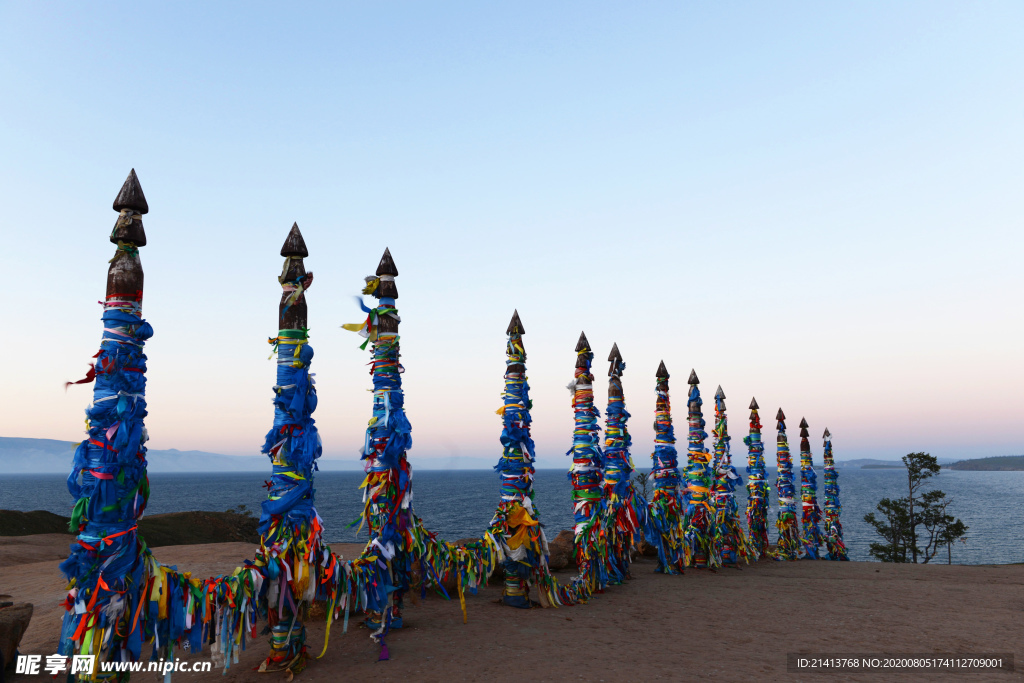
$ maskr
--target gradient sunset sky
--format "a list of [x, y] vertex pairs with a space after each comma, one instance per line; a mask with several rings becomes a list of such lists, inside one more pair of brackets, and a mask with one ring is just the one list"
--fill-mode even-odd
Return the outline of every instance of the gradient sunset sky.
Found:
[[1024, 221], [1024, 3], [926, 2], [854, 3], [322, 3], [0, 3], [0, 222], [7, 247], [0, 435], [80, 440], [91, 387], [62, 385], [83, 376], [98, 346], [114, 197], [133, 166], [148, 198], [145, 317], [156, 330], [147, 346], [150, 447], [256, 455], [271, 424], [274, 369], [266, 339], [276, 333], [281, 244], [294, 220], [304, 233], [315, 282], [307, 297], [320, 405], [316, 413], [326, 457], [355, 459], [371, 409], [366, 351], [339, 325], [363, 318], [352, 298], [388, 246], [397, 264], [407, 408], [413, 427], [412, 465], [457, 466], [470, 458], [498, 459], [506, 325], [517, 307], [525, 327], [539, 466], [568, 468], [573, 419], [568, 390], [581, 329], [597, 350], [598, 404], [604, 407], [608, 350], [616, 341], [627, 363], [624, 380], [635, 464], [650, 466], [656, 365], [663, 358], [671, 374], [678, 438], [684, 443], [686, 377], [696, 368], [706, 400], [720, 383], [729, 400], [734, 455], [745, 454], [747, 403], [756, 395], [772, 443], [776, 408], [810, 423], [816, 460], [824, 427], [833, 433], [837, 458], [895, 458], [913, 449], [948, 458], [1023, 453]]

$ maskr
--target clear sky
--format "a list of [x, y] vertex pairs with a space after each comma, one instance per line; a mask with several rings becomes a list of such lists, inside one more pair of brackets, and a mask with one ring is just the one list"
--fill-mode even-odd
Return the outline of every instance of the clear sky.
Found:
[[63, 381], [81, 378], [98, 344], [114, 195], [133, 166], [148, 198], [145, 315], [155, 329], [149, 353], [150, 446], [255, 455], [271, 423], [274, 374], [266, 338], [276, 333], [281, 245], [293, 220], [303, 229], [316, 279], [308, 298], [320, 403], [316, 415], [328, 457], [355, 458], [370, 411], [368, 356], [339, 324], [362, 319], [352, 299], [388, 245], [398, 266], [407, 407], [414, 435], [413, 463], [457, 464], [460, 457], [498, 458], [505, 329], [515, 307], [525, 324], [540, 466], [569, 467], [573, 347], [582, 328], [598, 351], [597, 376], [614, 340], [628, 363], [624, 379], [637, 465], [650, 463], [655, 368], [662, 358], [671, 372], [679, 436], [685, 436], [685, 378], [695, 367], [707, 398], [720, 383], [729, 398], [735, 453], [742, 455], [748, 402], [754, 394], [768, 419], [781, 404], [794, 426], [805, 415], [815, 438], [828, 425], [839, 457], [895, 457], [915, 449], [946, 457], [1022, 453], [1024, 238], [1024, 3], [855, 3], [322, 3], [0, 3], [0, 223], [6, 247], [0, 435], [80, 440], [90, 387], [63, 388]]

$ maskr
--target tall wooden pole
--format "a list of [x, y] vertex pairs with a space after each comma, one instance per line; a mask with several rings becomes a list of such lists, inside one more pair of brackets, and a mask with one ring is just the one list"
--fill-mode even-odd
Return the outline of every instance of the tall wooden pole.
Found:
[[774, 557], [778, 560], [797, 560], [800, 545], [798, 521], [796, 513], [795, 488], [792, 467], [792, 461], [786, 433], [785, 416], [781, 408], [777, 414], [777, 471], [776, 488], [779, 501], [778, 517], [776, 523], [778, 534], [778, 540]]
[[507, 329], [505, 387], [502, 406], [497, 412], [504, 419], [501, 439], [503, 454], [495, 468], [501, 479], [501, 500], [490, 526], [492, 533], [500, 542], [504, 555], [505, 586], [502, 599], [505, 605], [529, 609], [532, 605], [529, 597], [531, 581], [538, 584], [542, 603], [548, 601], [547, 588], [542, 580], [547, 573], [548, 546], [534, 501], [534, 443], [530, 435], [531, 405], [525, 364], [527, 356], [522, 337], [525, 331], [516, 309]]
[[662, 360], [656, 372], [655, 443], [652, 459], [652, 469], [650, 477], [653, 481], [654, 491], [650, 505], [652, 532], [647, 540], [658, 549], [658, 572], [668, 574], [682, 573], [688, 562], [684, 540], [685, 503], [680, 478], [669, 394], [669, 374]]
[[317, 404], [316, 392], [309, 370], [314, 353], [308, 339], [306, 294], [314, 275], [305, 271], [304, 260], [308, 252], [297, 223], [293, 225], [279, 253], [286, 259], [279, 280], [283, 290], [278, 313], [278, 335], [269, 340], [278, 356], [274, 404], [274, 424], [268, 433], [262, 451], [271, 459], [272, 473], [267, 500], [263, 502], [260, 521], [261, 545], [255, 561], [267, 578], [268, 623], [271, 629], [271, 653], [260, 667], [261, 671], [301, 671], [306, 665], [305, 627], [303, 623], [317, 590], [317, 564], [321, 555], [322, 532], [315, 506], [313, 482], [315, 462], [323, 452], [312, 414]]
[[569, 387], [572, 392], [575, 423], [571, 453], [573, 461], [569, 476], [573, 486], [575, 557], [581, 575], [585, 577], [590, 591], [602, 590], [608, 583], [606, 563], [607, 551], [606, 538], [600, 521], [604, 503], [601, 488], [603, 457], [599, 444], [599, 410], [594, 406], [593, 387], [594, 378], [591, 372], [591, 366], [594, 356], [585, 334], [581, 333], [576, 349], [577, 358], [574, 378]]
[[720, 558], [723, 565], [737, 566], [740, 560], [749, 562], [749, 548], [739, 520], [739, 514], [734, 492], [735, 486], [743, 483], [731, 462], [731, 451], [724, 391], [719, 384], [715, 396], [715, 427], [713, 431], [715, 442], [713, 501], [716, 512], [715, 554]]
[[608, 360], [610, 364], [609, 370], [608, 401], [606, 412], [605, 443], [603, 473], [603, 489], [606, 508], [604, 522], [607, 535], [607, 569], [610, 583], [619, 584], [629, 577], [630, 551], [634, 544], [636, 533], [641, 530], [641, 522], [647, 518], [646, 500], [640, 505], [632, 481], [633, 465], [630, 454], [631, 438], [626, 425], [630, 416], [625, 407], [622, 376], [626, 366], [617, 345], [613, 344]]
[[747, 517], [748, 535], [752, 559], [756, 560], [768, 554], [770, 548], [767, 523], [769, 492], [769, 485], [767, 480], [764, 457], [764, 446], [761, 439], [761, 426], [756, 398], [752, 398], [750, 404], [749, 431], [743, 442], [748, 446], [748, 463], [746, 469], [748, 476], [747, 488], [748, 492]]
[[711, 454], [704, 445], [707, 435], [705, 429], [706, 423], [702, 415], [702, 401], [699, 389], [699, 379], [692, 369], [688, 382], [690, 389], [688, 399], [688, 443], [686, 536], [692, 567], [704, 568], [720, 566], [720, 560], [715, 554], [714, 543], [716, 512], [710, 495], [714, 479]]
[[[417, 525], [412, 506], [412, 473], [406, 452], [412, 446], [411, 427], [405, 413], [401, 376], [399, 322], [396, 301], [398, 293], [395, 281], [398, 271], [389, 249], [385, 249], [374, 276], [366, 278], [367, 285], [363, 292], [378, 298], [378, 305], [369, 311], [368, 319], [360, 331], [372, 344], [373, 414], [367, 429], [362, 458], [367, 461], [368, 474], [365, 483], [363, 520], [368, 524], [370, 540], [367, 551], [377, 555], [387, 564], [389, 585], [371, 595], [368, 601], [368, 616], [365, 623], [382, 646], [382, 659], [387, 659], [387, 650], [383, 640], [390, 629], [402, 628], [403, 623], [402, 610], [404, 594], [409, 590], [414, 551], [413, 540]], [[360, 327], [345, 325], [349, 330]]]
[[824, 534], [827, 551], [827, 559], [837, 561], [848, 561], [847, 549], [844, 543], [842, 525], [840, 519], [842, 507], [839, 496], [840, 490], [838, 479], [838, 473], [835, 467], [831, 437], [830, 431], [826, 428], [823, 434], [824, 448], [825, 504], [824, 508], [825, 522]]
[[[154, 334], [151, 326], [141, 318], [144, 276], [138, 249], [147, 243], [141, 216], [148, 212], [148, 204], [133, 168], [112, 205], [119, 214], [109, 240], [118, 246], [109, 264], [102, 318], [104, 330], [94, 366], [79, 384], [95, 381], [92, 404], [86, 409], [88, 437], [78, 445], [67, 487], [76, 502], [69, 529], [78, 534], [68, 559], [59, 566], [70, 582], [58, 653], [67, 656], [75, 654], [96, 656], [96, 672], [102, 662], [140, 661], [145, 621], [132, 618], [142, 611], [148, 575], [148, 553], [136, 526], [144, 512], [149, 494], [146, 455], [146, 358], [143, 344]], [[173, 660], [170, 642], [159, 645], [160, 655]]]
[[817, 478], [813, 466], [813, 461], [809, 441], [808, 422], [803, 418], [800, 425], [801, 446], [800, 444], [801, 466], [802, 527], [801, 542], [801, 557], [809, 559], [819, 559], [819, 549], [823, 542], [821, 531], [819, 526], [821, 519], [821, 510], [817, 501]]

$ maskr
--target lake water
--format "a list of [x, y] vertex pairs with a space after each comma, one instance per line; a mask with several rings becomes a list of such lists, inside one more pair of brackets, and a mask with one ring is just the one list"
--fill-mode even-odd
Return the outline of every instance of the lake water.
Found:
[[[949, 470], [930, 480], [954, 499], [949, 511], [969, 525], [966, 544], [957, 543], [952, 551], [955, 564], [1024, 563], [1024, 527], [1019, 520], [1024, 500], [1024, 472], [974, 472]], [[490, 520], [497, 501], [498, 477], [493, 471], [419, 471], [414, 474], [414, 508], [429, 528], [448, 540], [479, 536]], [[257, 512], [266, 493], [261, 484], [270, 476], [257, 473], [209, 473], [205, 474], [150, 474], [151, 494], [148, 510], [150, 514], [195, 510], [223, 510], [243, 504]], [[839, 472], [844, 532], [851, 559], [869, 561], [868, 544], [877, 538], [863, 519], [881, 498], [901, 496], [905, 482], [905, 470], [868, 470], [840, 468]], [[325, 537], [330, 543], [366, 540], [365, 528], [360, 539], [347, 526], [361, 510], [361, 472], [324, 472], [316, 474], [317, 508], [326, 525]], [[41, 509], [68, 516], [73, 503], [66, 489], [65, 477], [57, 475], [9, 475], [0, 480], [0, 508], [27, 511]], [[564, 470], [539, 470], [535, 482], [536, 498], [542, 521], [551, 538], [561, 529], [572, 528], [571, 487]], [[776, 508], [773, 504], [768, 520], [773, 542]], [[741, 511], [745, 510], [745, 488], [737, 491]], [[774, 470], [769, 469], [769, 481], [774, 485]], [[945, 550], [933, 561], [945, 561]], [[823, 486], [823, 474], [818, 470], [819, 487]], [[823, 504], [823, 492], [819, 489], [819, 504]]]

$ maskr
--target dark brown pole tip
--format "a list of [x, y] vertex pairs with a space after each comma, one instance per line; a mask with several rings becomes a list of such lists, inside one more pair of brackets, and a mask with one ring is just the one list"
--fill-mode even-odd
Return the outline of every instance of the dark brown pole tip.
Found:
[[782, 421], [786, 419], [782, 409], [780, 408], [778, 411], [776, 416], [776, 420]]
[[308, 257], [308, 251], [303, 238], [296, 222], [293, 224], [280, 251], [280, 255], [286, 257], [290, 256], [303, 258]]
[[665, 366], [664, 361], [661, 361], [658, 368], [656, 373], [656, 377], [660, 379], [668, 379], [670, 375], [669, 374]]
[[514, 333], [524, 334], [525, 330], [518, 315], [518, 311], [516, 309], [505, 333], [510, 335]]
[[720, 385], [719, 385], [716, 392], [715, 397], [717, 399], [719, 399], [724, 400], [726, 397]]
[[575, 349], [576, 352], [586, 351], [590, 351], [590, 346], [584, 332], [582, 331]]
[[823, 438], [825, 439], [829, 439], [831, 435], [828, 429], [826, 428], [823, 434]]
[[805, 429], [809, 427], [809, 426], [805, 418], [802, 418], [800, 423], [799, 426], [800, 427]]
[[113, 203], [113, 210], [120, 212], [122, 209], [131, 209], [141, 214], [146, 214], [149, 210], [148, 204], [135, 171], [133, 167]]
[[756, 398], [752, 398], [749, 407], [750, 410], [757, 410], [760, 408], [759, 407], [756, 401]]
[[617, 347], [617, 343], [613, 343], [613, 347], [608, 357], [608, 361], [622, 360], [622, 357]]
[[699, 380], [696, 374], [694, 369], [692, 369], [688, 380], [688, 384], [695, 385], [699, 384]]
[[396, 266], [388, 248], [386, 248], [384, 253], [377, 268], [376, 273], [377, 276], [384, 275], [396, 276], [399, 274]]

